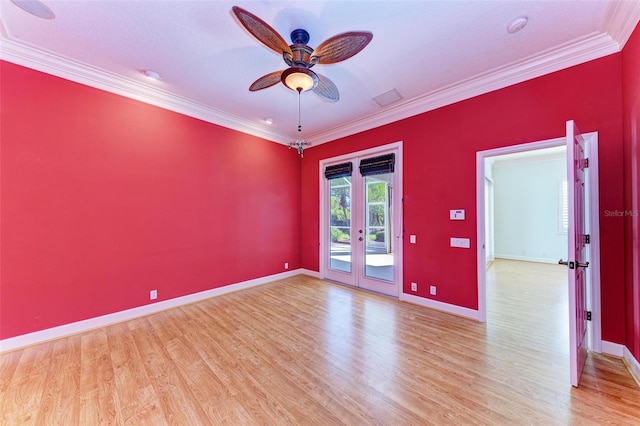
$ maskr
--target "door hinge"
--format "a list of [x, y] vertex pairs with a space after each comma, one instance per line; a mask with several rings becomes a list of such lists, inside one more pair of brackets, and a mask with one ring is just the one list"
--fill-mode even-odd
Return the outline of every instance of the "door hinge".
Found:
[[587, 234], [584, 236], [585, 240], [585, 244], [590, 244], [590, 234]]
[[583, 161], [583, 167], [581, 168], [588, 168], [589, 166], [589, 160], [588, 158], [584, 158]]
[[591, 311], [587, 311], [586, 314], [587, 314], [586, 317], [587, 321], [591, 321], [592, 319], [592, 313]]

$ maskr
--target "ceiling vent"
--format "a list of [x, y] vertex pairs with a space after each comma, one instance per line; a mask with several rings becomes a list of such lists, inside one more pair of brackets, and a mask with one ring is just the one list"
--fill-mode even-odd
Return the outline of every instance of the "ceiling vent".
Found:
[[396, 89], [392, 89], [377, 96], [372, 99], [381, 107], [385, 107], [402, 99], [403, 98]]

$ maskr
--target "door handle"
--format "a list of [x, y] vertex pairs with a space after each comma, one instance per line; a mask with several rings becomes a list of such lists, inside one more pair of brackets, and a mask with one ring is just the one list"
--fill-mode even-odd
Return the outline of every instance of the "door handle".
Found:
[[566, 265], [570, 268], [568, 269], [575, 269], [575, 263], [572, 261], [565, 261], [561, 259], [557, 262], [559, 263], [557, 264]]
[[584, 263], [576, 262], [563, 261], [561, 258], [558, 262], [558, 264], [565, 265], [569, 266], [570, 269], [578, 268], [579, 267], [586, 268], [589, 266], [589, 262]]

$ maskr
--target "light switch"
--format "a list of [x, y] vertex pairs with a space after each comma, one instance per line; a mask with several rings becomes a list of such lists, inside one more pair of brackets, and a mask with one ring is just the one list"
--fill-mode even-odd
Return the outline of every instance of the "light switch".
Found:
[[450, 246], [453, 247], [466, 248], [470, 248], [470, 239], [466, 238], [456, 238], [452, 237], [451, 239], [450, 237]]
[[465, 220], [465, 210], [463, 209], [460, 209], [456, 210], [450, 210], [450, 220]]
[[410, 235], [410, 243], [412, 244], [416, 244], [416, 235]]

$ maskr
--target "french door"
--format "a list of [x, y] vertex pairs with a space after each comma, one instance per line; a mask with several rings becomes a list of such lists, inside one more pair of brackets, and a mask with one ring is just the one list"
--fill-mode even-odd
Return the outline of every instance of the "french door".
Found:
[[338, 282], [397, 297], [399, 286], [399, 255], [401, 242], [399, 181], [400, 175], [397, 170], [398, 150], [393, 149], [339, 158], [337, 161], [329, 161], [323, 164], [323, 220], [324, 224], [321, 239], [324, 252], [322, 256], [324, 277]]

